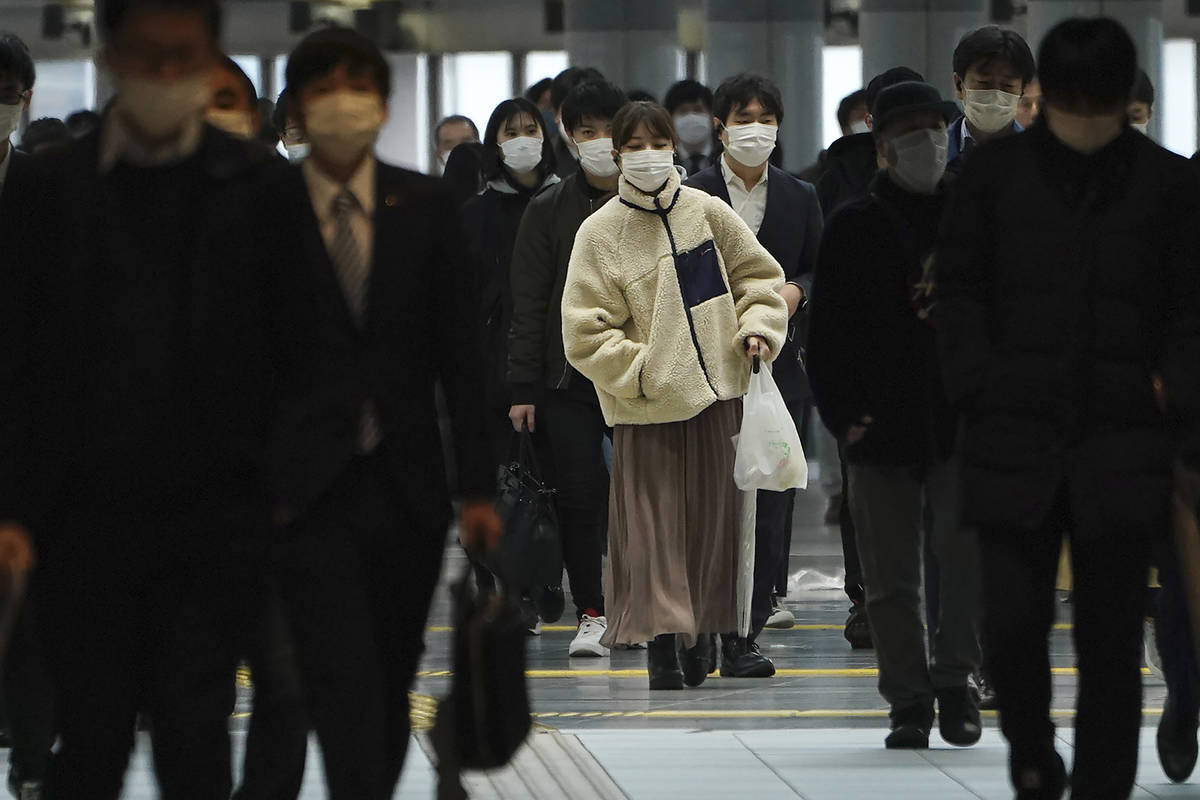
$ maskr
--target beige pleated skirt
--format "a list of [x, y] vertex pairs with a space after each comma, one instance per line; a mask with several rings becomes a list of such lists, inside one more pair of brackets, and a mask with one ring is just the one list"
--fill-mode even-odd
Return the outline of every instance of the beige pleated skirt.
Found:
[[605, 645], [643, 643], [660, 634], [681, 633], [690, 647], [698, 634], [738, 631], [739, 543], [743, 494], [733, 482], [735, 450], [731, 438], [739, 433], [742, 411], [741, 400], [718, 402], [693, 419], [680, 423], [616, 427], [610, 492], [609, 551], [610, 567], [606, 581], [607, 632], [602, 640]]

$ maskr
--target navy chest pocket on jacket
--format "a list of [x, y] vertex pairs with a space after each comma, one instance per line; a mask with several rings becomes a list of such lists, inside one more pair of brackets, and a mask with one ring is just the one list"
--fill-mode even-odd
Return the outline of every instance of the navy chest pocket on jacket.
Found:
[[725, 295], [728, 291], [720, 267], [714, 242], [710, 240], [685, 253], [677, 254], [674, 258], [678, 281], [686, 307], [693, 308], [709, 300]]

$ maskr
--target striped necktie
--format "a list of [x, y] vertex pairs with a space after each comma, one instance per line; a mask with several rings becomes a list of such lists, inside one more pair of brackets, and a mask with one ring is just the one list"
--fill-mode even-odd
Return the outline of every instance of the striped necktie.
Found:
[[[354, 234], [351, 222], [353, 216], [361, 207], [353, 193], [344, 188], [334, 199], [332, 208], [335, 226], [330, 252], [330, 257], [335, 267], [345, 298], [358, 325], [362, 327], [364, 323], [369, 268]], [[381, 442], [382, 432], [374, 401], [368, 400], [360, 412], [357, 424], [357, 438], [360, 452], [369, 453], [375, 450]]]
[[357, 323], [362, 326], [364, 319], [366, 291], [369, 268], [356, 238], [351, 224], [353, 216], [362, 208], [353, 193], [348, 189], [343, 189], [334, 199], [332, 207], [334, 222], [334, 234], [330, 250], [330, 257], [336, 269], [345, 298]]

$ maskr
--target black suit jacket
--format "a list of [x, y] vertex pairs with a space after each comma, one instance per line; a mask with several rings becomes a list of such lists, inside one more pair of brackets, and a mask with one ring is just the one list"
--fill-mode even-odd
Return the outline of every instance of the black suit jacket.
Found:
[[[767, 201], [763, 222], [757, 236], [759, 241], [782, 266], [787, 281], [801, 285], [808, 295], [811, 291], [811, 281], [817, 258], [823, 226], [821, 208], [814, 187], [773, 166], [769, 166]], [[807, 322], [804, 310], [800, 311], [790, 322], [787, 342], [776, 360], [772, 374], [785, 398], [792, 402], [807, 399], [810, 391], [803, 364]], [[706, 191], [730, 204], [731, 200], [720, 164], [697, 173], [687, 180], [686, 185]]]
[[[369, 398], [379, 414], [385, 447], [407, 511], [423, 526], [444, 529], [452, 515], [435, 399], [435, 383], [441, 382], [451, 415], [459, 494], [467, 498], [491, 498], [495, 479], [487, 451], [484, 423], [484, 385], [477, 333], [475, 282], [463, 256], [458, 210], [449, 186], [437, 179], [381, 163], [377, 165], [373, 252], [365, 319], [361, 329], [352, 317], [328, 254], [300, 170], [293, 170], [293, 179], [305, 188], [303, 206], [295, 211], [304, 224], [304, 247], [318, 265], [324, 294], [337, 299], [341, 332], [354, 342], [354, 352], [339, 375], [341, 404], [334, 419], [322, 429], [334, 434], [322, 442], [324, 470], [322, 486], [332, 485], [352, 457], [358, 444], [356, 419]], [[297, 436], [310, 436], [312, 431], [297, 431]]]
[[[187, 249], [185, 315], [189, 357], [179, 370], [190, 387], [202, 428], [204, 480], [192, 499], [217, 513], [234, 512], [248, 526], [266, 522], [268, 485], [276, 503], [301, 504], [320, 454], [304, 450], [313, 440], [290, 437], [286, 432], [317, 425], [329, 416], [330, 374], [321, 369], [348, 357], [332, 304], [324, 302], [299, 248], [298, 225], [286, 215], [289, 169], [260, 146], [238, 141], [207, 126], [198, 153], [198, 180], [178, 190], [190, 194], [193, 224], [178, 231], [179, 246]], [[0, 519], [16, 519], [32, 529], [36, 538], [55, 533], [59, 512], [86, 496], [101, 510], [112, 507], [111, 497], [138, 491], [116, 479], [70, 480], [91, 411], [86, 401], [110, 390], [88, 375], [94, 336], [105, 315], [92, 298], [95, 287], [110, 278], [95, 269], [97, 245], [119, 226], [136, 234], [139, 220], [95, 201], [106, 177], [99, 172], [100, 131], [34, 160], [38, 190], [29, 215], [30, 229], [19, 248], [3, 258], [4, 335], [0, 339], [0, 397], [3, 403], [0, 431], [4, 468], [0, 470]], [[146, 491], [131, 510], [148, 513], [158, 498]], [[155, 453], [145, 453], [147, 464], [157, 463]], [[107, 405], [125, 398], [103, 398]]]

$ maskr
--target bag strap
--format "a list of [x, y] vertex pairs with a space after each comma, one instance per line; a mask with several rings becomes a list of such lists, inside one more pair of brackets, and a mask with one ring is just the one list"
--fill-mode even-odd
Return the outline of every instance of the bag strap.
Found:
[[514, 444], [517, 451], [517, 462], [530, 469], [531, 474], [540, 481], [544, 478], [532, 436], [527, 423], [523, 423], [521, 431], [514, 433]]

